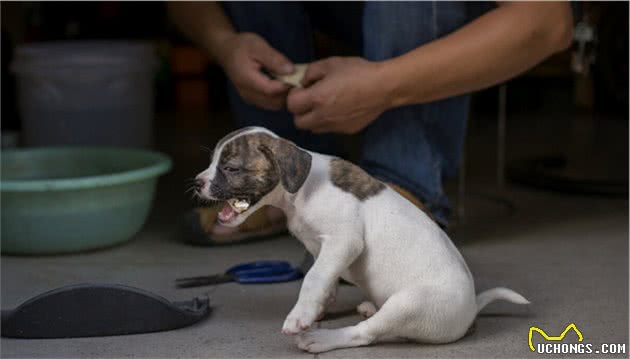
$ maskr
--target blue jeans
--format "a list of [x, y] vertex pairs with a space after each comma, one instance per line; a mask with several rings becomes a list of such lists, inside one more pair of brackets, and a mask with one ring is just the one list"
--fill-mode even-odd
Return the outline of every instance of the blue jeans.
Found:
[[[360, 166], [377, 178], [403, 187], [422, 200], [440, 224], [446, 225], [450, 212], [449, 202], [443, 190], [444, 179], [455, 175], [459, 166], [468, 116], [469, 96], [459, 96], [427, 104], [401, 107], [387, 111], [360, 133], [363, 139]], [[401, 55], [423, 44], [450, 33], [470, 20], [465, 2], [364, 2], [357, 26], [347, 26], [353, 23], [333, 10], [328, 12], [330, 17], [340, 19], [336, 27], [342, 38], [358, 38], [365, 59], [375, 61], [384, 60]], [[228, 2], [222, 5], [238, 31], [258, 33], [274, 47], [296, 63], [309, 62], [315, 59], [313, 43], [313, 24], [308, 5], [294, 2], [279, 3], [259, 2], [252, 3]], [[247, 104], [239, 97], [234, 88], [230, 86], [230, 98], [239, 126], [257, 125], [266, 127], [310, 150], [330, 154], [336, 154], [339, 137], [332, 135], [317, 135], [295, 128], [290, 113], [283, 111], [266, 111]]]

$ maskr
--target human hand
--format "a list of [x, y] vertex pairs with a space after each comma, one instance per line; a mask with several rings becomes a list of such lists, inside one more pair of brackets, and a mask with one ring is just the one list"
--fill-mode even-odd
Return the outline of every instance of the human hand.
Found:
[[279, 110], [284, 108], [290, 86], [269, 77], [260, 70], [264, 68], [278, 74], [289, 74], [293, 72], [293, 65], [284, 55], [274, 49], [259, 35], [252, 33], [236, 33], [222, 40], [221, 52], [216, 56], [219, 62], [245, 102], [269, 110]]
[[295, 88], [288, 94], [287, 103], [289, 111], [293, 113], [296, 127], [309, 130], [315, 133], [325, 133], [330, 132], [350, 134], [359, 132], [376, 119], [379, 115], [390, 107], [386, 97], [385, 83], [381, 80], [382, 72], [379, 63], [371, 62], [359, 57], [333, 57], [309, 64], [302, 82], [303, 88]]

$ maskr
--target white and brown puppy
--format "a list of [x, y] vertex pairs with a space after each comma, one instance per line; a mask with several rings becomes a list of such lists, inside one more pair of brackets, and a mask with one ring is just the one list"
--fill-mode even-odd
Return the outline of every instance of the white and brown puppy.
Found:
[[[447, 343], [461, 338], [468, 330], [480, 309], [492, 301], [501, 299], [520, 304], [529, 303], [524, 297], [508, 289], [495, 287], [476, 296], [473, 278], [464, 260], [449, 238], [426, 214], [383, 183], [370, 176], [358, 167], [341, 159], [307, 151], [263, 128], [250, 126], [229, 134], [216, 145], [209, 168], [198, 175], [198, 195], [205, 199], [227, 201], [218, 218], [226, 226], [237, 226], [261, 206], [269, 205], [282, 209], [287, 216], [289, 229], [317, 259], [304, 279], [297, 302], [286, 318], [282, 330], [285, 334], [298, 335], [297, 344], [301, 349], [316, 353], [344, 347], [362, 346], [387, 338], [400, 338], [429, 343]], [[360, 287], [370, 301], [358, 305], [359, 312], [369, 318], [353, 326], [337, 329], [309, 329], [336, 291], [336, 284], [340, 277]]]

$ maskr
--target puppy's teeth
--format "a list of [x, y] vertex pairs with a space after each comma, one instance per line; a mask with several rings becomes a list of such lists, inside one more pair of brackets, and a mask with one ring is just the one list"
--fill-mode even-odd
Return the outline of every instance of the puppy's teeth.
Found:
[[241, 212], [247, 210], [250, 204], [249, 203], [247, 200], [236, 200], [234, 203], [234, 207]]

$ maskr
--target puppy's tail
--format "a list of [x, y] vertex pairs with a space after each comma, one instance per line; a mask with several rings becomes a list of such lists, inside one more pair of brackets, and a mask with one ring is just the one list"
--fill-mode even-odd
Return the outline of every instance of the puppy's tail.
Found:
[[476, 296], [477, 308], [477, 312], [481, 311], [486, 305], [496, 300], [504, 300], [508, 301], [512, 303], [525, 305], [530, 303], [526, 298], [512, 290], [502, 287], [497, 287], [483, 292]]

